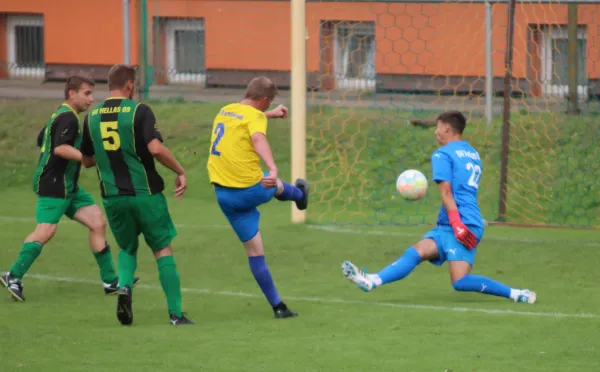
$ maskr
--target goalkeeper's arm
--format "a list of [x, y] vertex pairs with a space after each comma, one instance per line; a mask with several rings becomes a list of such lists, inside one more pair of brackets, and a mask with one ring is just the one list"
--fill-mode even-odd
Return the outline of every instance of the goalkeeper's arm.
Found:
[[438, 185], [443, 204], [448, 214], [448, 218], [457, 239], [460, 243], [471, 249], [475, 248], [477, 244], [477, 239], [476, 237], [461, 220], [457, 205], [452, 192], [451, 182], [441, 181]]

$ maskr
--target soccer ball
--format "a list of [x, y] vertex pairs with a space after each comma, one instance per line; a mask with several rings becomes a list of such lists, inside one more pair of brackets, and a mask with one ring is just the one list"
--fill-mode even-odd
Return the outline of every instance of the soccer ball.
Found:
[[428, 187], [428, 182], [426, 178], [419, 170], [410, 169], [403, 172], [397, 179], [396, 186], [397, 190], [404, 199], [411, 200], [417, 200], [425, 195]]

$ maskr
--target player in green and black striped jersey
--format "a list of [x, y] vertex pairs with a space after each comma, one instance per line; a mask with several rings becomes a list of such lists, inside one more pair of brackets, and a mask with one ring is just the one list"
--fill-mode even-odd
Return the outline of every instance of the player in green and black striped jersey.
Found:
[[33, 180], [33, 188], [38, 197], [36, 209], [37, 226], [34, 232], [27, 237], [17, 260], [11, 267], [9, 272], [0, 276], [0, 282], [5, 286], [16, 300], [24, 301], [21, 279], [42, 251], [42, 247], [53, 237], [59, 220], [64, 215], [85, 225], [90, 231], [90, 245], [99, 267], [106, 295], [116, 293], [118, 289], [118, 281], [115, 273], [111, 252], [105, 238], [105, 230], [106, 222], [102, 213], [90, 195], [78, 186], [78, 180], [82, 156], [79, 150], [81, 139], [78, 114], [87, 110], [93, 101], [93, 81], [83, 76], [75, 75], [67, 80], [65, 88], [65, 102], [53, 113], [38, 137], [38, 145], [41, 149], [37, 168]]
[[139, 235], [143, 234], [146, 242], [152, 250], [157, 261], [160, 281], [165, 292], [171, 324], [177, 325], [193, 323], [182, 314], [180, 280], [170, 244], [177, 234], [163, 194], [164, 182], [155, 167], [154, 158], [177, 174], [175, 195], [178, 199], [183, 195], [187, 184], [184, 170], [171, 153], [162, 143], [163, 139], [157, 128], [154, 114], [147, 105], [132, 100], [136, 77], [135, 71], [131, 66], [117, 65], [110, 69], [108, 80], [110, 92], [109, 98], [93, 108], [84, 120], [81, 149], [83, 165], [87, 167], [96, 166], [104, 205], [110, 227], [121, 250], [118, 257], [120, 291], [118, 296], [117, 317], [124, 326], [133, 323], [132, 302], [132, 288], [137, 262], [137, 252], [139, 244]]

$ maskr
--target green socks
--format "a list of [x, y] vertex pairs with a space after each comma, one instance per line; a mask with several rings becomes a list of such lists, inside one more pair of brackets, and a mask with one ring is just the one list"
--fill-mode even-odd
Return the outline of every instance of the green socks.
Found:
[[182, 300], [180, 284], [180, 279], [175, 262], [174, 257], [172, 256], [163, 256], [157, 260], [159, 275], [159, 279], [166, 296], [169, 313], [178, 317], [182, 317], [181, 304]]
[[40, 254], [42, 250], [42, 245], [38, 242], [25, 242], [23, 245], [21, 250], [17, 259], [11, 267], [10, 272], [11, 276], [17, 278], [18, 278], [20, 281]]
[[[11, 276], [20, 279], [25, 275], [33, 263], [41, 253], [42, 249], [42, 245], [38, 242], [27, 242], [24, 243], [17, 259], [10, 269]], [[117, 278], [113, 264], [112, 255], [108, 244], [102, 252], [92, 252], [95, 258], [99, 267], [102, 281], [106, 283], [113, 283]]]
[[[181, 295], [180, 280], [175, 261], [173, 256], [164, 256], [157, 260], [159, 275], [159, 279], [167, 300], [168, 309], [169, 313], [178, 317], [182, 317], [181, 306], [182, 299]], [[134, 275], [137, 265], [136, 255], [132, 255], [121, 249], [118, 256], [119, 287], [129, 286], [133, 290]]]
[[118, 256], [119, 283], [119, 287], [121, 288], [128, 285], [132, 291], [133, 289], [134, 274], [137, 267], [137, 259], [136, 254], [132, 255], [121, 249]]
[[105, 283], [109, 284], [114, 282], [117, 278], [117, 277], [113, 263], [112, 254], [108, 243], [101, 252], [92, 252], [95, 258], [100, 271], [101, 280]]

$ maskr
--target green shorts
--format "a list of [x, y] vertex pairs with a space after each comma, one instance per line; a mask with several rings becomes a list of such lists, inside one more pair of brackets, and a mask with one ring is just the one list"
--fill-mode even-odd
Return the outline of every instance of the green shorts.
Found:
[[177, 235], [177, 233], [169, 212], [166, 199], [163, 193], [146, 196], [115, 196], [103, 198], [103, 203], [110, 228], [120, 248], [131, 254], [136, 254], [139, 244], [139, 235], [143, 234], [146, 242], [153, 251], [158, 251], [168, 246]]
[[95, 204], [95, 202], [91, 195], [84, 190], [79, 188], [77, 192], [68, 196], [67, 198], [47, 197], [38, 197], [36, 208], [36, 220], [38, 224], [58, 224], [62, 216], [65, 215], [71, 219], [73, 218], [78, 209]]

